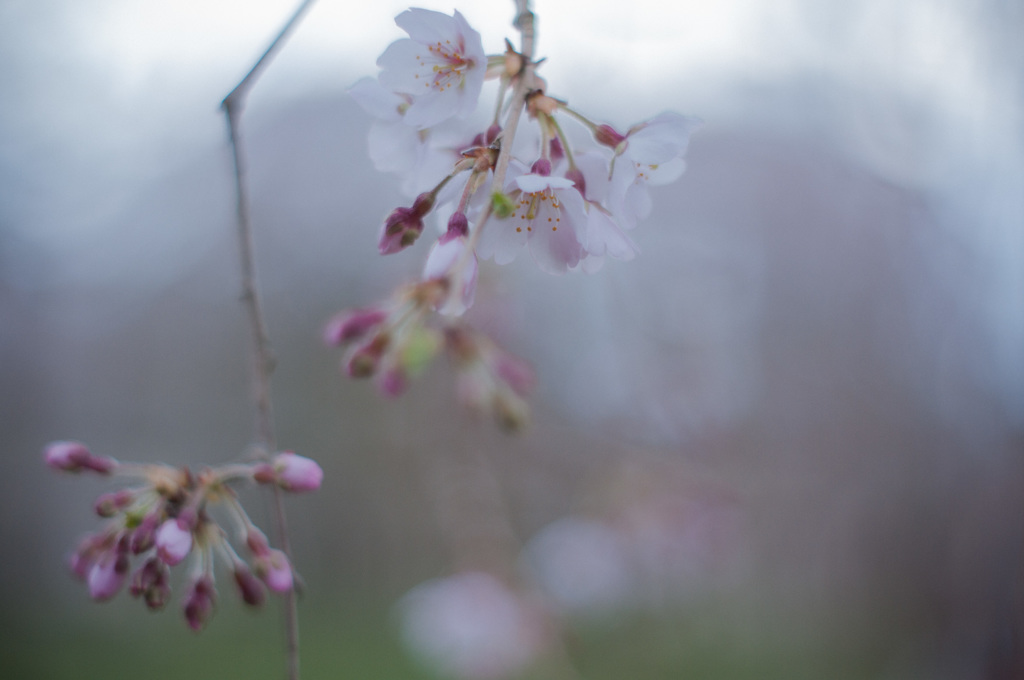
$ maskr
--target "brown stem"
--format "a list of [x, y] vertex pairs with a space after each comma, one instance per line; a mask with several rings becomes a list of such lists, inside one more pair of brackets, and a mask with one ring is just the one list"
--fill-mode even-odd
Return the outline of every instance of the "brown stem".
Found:
[[[535, 16], [529, 9], [527, 0], [515, 0], [517, 14], [514, 24], [520, 31], [522, 42], [522, 66], [519, 72], [510, 102], [509, 113], [501, 138], [501, 146], [492, 179], [492, 191], [502, 191], [510, 160], [513, 144], [521, 114], [525, 106], [527, 96], [532, 88], [535, 65], [533, 61], [535, 38]], [[476, 247], [482, 232], [493, 212], [493, 203], [489, 203], [469, 239], [465, 251], [452, 268], [452, 291], [459, 291], [464, 269]]]
[[518, 14], [514, 23], [521, 33], [522, 41], [521, 55], [523, 64], [514, 88], [510, 104], [509, 114], [502, 136], [501, 147], [494, 172], [493, 185], [495, 191], [502, 191], [505, 177], [511, 157], [513, 143], [521, 113], [525, 106], [526, 96], [532, 88], [534, 68], [533, 55], [535, 40], [535, 16], [529, 9], [527, 0], [516, 0]]
[[[253, 340], [252, 380], [256, 414], [255, 433], [261, 456], [268, 457], [276, 450], [270, 382], [275, 362], [271, 351], [261, 302], [256, 281], [252, 228], [245, 180], [246, 168], [239, 132], [241, 115], [247, 93], [314, 0], [303, 0], [291, 17], [247, 74], [221, 102], [228, 126], [229, 143], [233, 158], [236, 194], [236, 219], [240, 253], [242, 288], [242, 299], [248, 312]], [[299, 680], [299, 634], [296, 596], [294, 588], [284, 594], [284, 621], [286, 631], [287, 679]], [[283, 552], [291, 559], [286, 518], [281, 489], [273, 485], [273, 511], [277, 538]]]

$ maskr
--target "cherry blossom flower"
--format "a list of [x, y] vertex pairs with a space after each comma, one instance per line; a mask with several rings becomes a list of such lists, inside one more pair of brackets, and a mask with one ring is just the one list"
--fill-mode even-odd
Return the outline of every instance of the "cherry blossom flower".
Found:
[[512, 261], [523, 246], [527, 246], [533, 258], [543, 271], [556, 274], [564, 273], [576, 266], [584, 255], [581, 237], [586, 221], [583, 199], [570, 179], [530, 172], [513, 178], [511, 190], [506, 190], [516, 203], [510, 217], [496, 220], [483, 231], [477, 253], [485, 259], [493, 258], [496, 264], [506, 264]]
[[591, 152], [576, 153], [575, 161], [577, 166], [574, 172], [567, 173], [574, 181], [583, 196], [586, 218], [581, 235], [581, 243], [586, 254], [579, 267], [588, 272], [594, 272], [602, 266], [606, 256], [622, 260], [632, 260], [639, 252], [639, 248], [625, 231], [634, 223], [620, 221], [606, 205], [610, 196], [611, 182], [609, 175], [609, 163], [601, 155]]
[[683, 157], [687, 149], [690, 133], [702, 123], [699, 119], [672, 112], [665, 112], [646, 122], [633, 126], [616, 148], [616, 158], [613, 163], [609, 206], [627, 228], [631, 228], [650, 213], [651, 201], [647, 185], [659, 186], [674, 182], [684, 171], [686, 166]]
[[368, 135], [369, 157], [378, 171], [392, 173], [400, 178], [402, 194], [412, 197], [432, 187], [451, 170], [453, 164], [460, 158], [459, 151], [467, 146], [465, 128], [454, 121], [444, 121], [429, 128], [418, 129], [407, 124], [405, 116], [413, 100], [410, 95], [393, 92], [382, 86], [377, 79], [368, 77], [357, 81], [348, 92], [364, 110], [375, 118]]
[[487, 61], [480, 36], [457, 10], [453, 16], [414, 7], [396, 17], [396, 24], [411, 36], [392, 43], [376, 62], [382, 69], [379, 78], [382, 85], [396, 93], [410, 95], [410, 101], [404, 115], [404, 123], [417, 129], [428, 128], [454, 116], [464, 118], [474, 110], [481, 91], [487, 66]]
[[[456, 286], [458, 290], [449, 290], [443, 301], [437, 309], [440, 313], [451, 316], [461, 316], [473, 303], [476, 287], [478, 272], [477, 256], [471, 250], [467, 252], [468, 244], [465, 230], [451, 229], [439, 238], [430, 251], [423, 272], [423, 280], [446, 279], [449, 286]], [[458, 221], [455, 216], [460, 216], [463, 223], [466, 219], [462, 213], [455, 213], [451, 221]]]

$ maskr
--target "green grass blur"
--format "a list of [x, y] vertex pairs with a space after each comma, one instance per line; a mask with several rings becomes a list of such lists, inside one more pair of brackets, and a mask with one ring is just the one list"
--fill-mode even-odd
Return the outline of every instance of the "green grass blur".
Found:
[[[202, 634], [190, 633], [172, 603], [162, 614], [149, 614], [123, 595], [116, 601], [56, 616], [26, 610], [15, 625], [11, 610], [5, 611], [0, 669], [3, 678], [31, 680], [102, 678], [279, 680], [284, 677], [284, 654], [279, 613], [273, 603], [257, 614], [228, 602], [226, 593], [218, 611]], [[672, 617], [649, 614], [576, 630], [567, 636], [566, 649], [573, 666], [585, 680], [653, 680], [683, 678], [690, 680], [850, 680], [883, 676], [887, 652], [883, 637], [802, 631], [782, 624], [770, 632], [736, 626], [736, 617], [704, 609]], [[441, 677], [419, 666], [402, 648], [391, 606], [381, 597], [319, 598], [301, 603], [302, 678], [339, 678], [425, 680]], [[523, 676], [525, 680], [566, 677], [562, 669], [550, 659], [540, 663]]]

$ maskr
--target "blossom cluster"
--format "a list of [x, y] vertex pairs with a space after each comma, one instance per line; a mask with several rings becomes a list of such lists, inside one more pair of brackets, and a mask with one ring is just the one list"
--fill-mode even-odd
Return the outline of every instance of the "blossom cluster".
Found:
[[[191, 558], [183, 607], [186, 620], [192, 630], [200, 630], [213, 613], [216, 599], [214, 562], [221, 559], [230, 571], [243, 602], [256, 607], [264, 601], [266, 589], [280, 593], [294, 588], [293, 568], [284, 552], [271, 547], [264, 533], [251, 522], [230, 484], [247, 481], [278, 486], [287, 491], [300, 492], [319, 489], [323, 472], [314, 460], [288, 452], [277, 453], [268, 463], [231, 464], [194, 473], [187, 469], [158, 464], [124, 463], [108, 457], [94, 455], [80, 442], [60, 441], [46, 446], [44, 458], [49, 467], [66, 472], [90, 471], [103, 475], [114, 475], [134, 481], [133, 485], [101, 495], [94, 504], [95, 513], [107, 521], [100, 530], [83, 538], [69, 561], [73, 573], [86, 582], [91, 598], [100, 601], [111, 599], [128, 582], [131, 595], [142, 600], [150, 610], [161, 610], [171, 596], [170, 568]], [[242, 557], [228, 538], [229, 533], [210, 513], [213, 506], [222, 506], [246, 557]], [[132, 572], [132, 559], [141, 564]]]
[[[525, 248], [544, 272], [597, 271], [608, 257], [630, 261], [640, 250], [629, 234], [651, 211], [650, 187], [670, 183], [683, 173], [690, 134], [700, 123], [698, 119], [667, 111], [622, 130], [593, 121], [548, 92], [546, 81], [535, 73], [541, 62], [532, 60], [532, 48], [517, 52], [507, 40], [503, 53], [487, 54], [480, 35], [457, 10], [451, 15], [414, 7], [397, 16], [396, 22], [409, 36], [390, 44], [378, 59], [379, 75], [355, 82], [349, 93], [374, 120], [369, 133], [369, 155], [377, 169], [397, 175], [411, 204], [390, 210], [379, 227], [378, 251], [385, 256], [400, 252], [415, 244], [431, 222], [437, 229], [419, 284], [399, 292], [389, 306], [393, 309], [355, 310], [341, 314], [328, 328], [328, 343], [341, 346], [369, 334], [344, 360], [345, 371], [356, 378], [379, 374], [378, 385], [386, 395], [401, 392], [410, 373], [423, 365], [424, 348], [441, 347], [444, 329], [430, 330], [424, 314], [432, 310], [449, 319], [462, 316], [474, 303], [479, 259], [507, 265]], [[482, 111], [481, 96], [487, 80], [497, 81], [497, 98], [492, 112]], [[530, 125], [518, 125], [524, 112]]]
[[[480, 37], [457, 11], [451, 16], [423, 9], [409, 9], [395, 20], [410, 36], [390, 45], [377, 61], [382, 70], [377, 78], [363, 78], [349, 90], [358, 103], [376, 119], [369, 136], [370, 157], [378, 169], [399, 175], [404, 191], [417, 198], [411, 208], [398, 208], [388, 216], [381, 229], [379, 251], [388, 255], [411, 245], [423, 228], [423, 219], [433, 210], [446, 234], [454, 221], [461, 231], [480, 231], [473, 244], [476, 255], [503, 264], [511, 261], [525, 246], [541, 268], [552, 273], [596, 269], [606, 256], [630, 260], [639, 250], [628, 234], [651, 210], [649, 186], [671, 183], [682, 174], [690, 134], [700, 121], [669, 111], [620, 131], [608, 124], [597, 124], [547, 92], [547, 84], [507, 42], [504, 54], [486, 55]], [[511, 134], [501, 124], [506, 95], [527, 77], [525, 109], [534, 126], [528, 140], [510, 149], [510, 169], [501, 186], [492, 186], [497, 154]], [[499, 80], [499, 100], [490, 123], [476, 127], [470, 122], [487, 79]], [[585, 138], [567, 135], [562, 124], [569, 119], [591, 133]], [[496, 193], [509, 200], [499, 207], [490, 198]], [[492, 215], [496, 222], [484, 227]]]
[[526, 424], [529, 411], [525, 400], [534, 385], [534, 372], [525, 361], [505, 351], [487, 336], [464, 323], [450, 323], [440, 329], [431, 324], [431, 314], [444, 298], [449, 282], [443, 278], [432, 278], [400, 289], [391, 303], [345, 311], [334, 317], [325, 327], [324, 340], [328, 345], [347, 348], [342, 362], [344, 373], [353, 378], [375, 377], [379, 390], [388, 397], [398, 396], [406, 390], [410, 380], [420, 372], [443, 350], [448, 354], [457, 376], [457, 391], [460, 402], [473, 412], [493, 416], [504, 429], [514, 431]]

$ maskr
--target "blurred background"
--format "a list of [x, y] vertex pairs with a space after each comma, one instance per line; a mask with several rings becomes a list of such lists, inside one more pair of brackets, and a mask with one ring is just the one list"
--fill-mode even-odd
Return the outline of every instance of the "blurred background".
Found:
[[[748, 0], [606, 3], [536, 1], [540, 54], [551, 94], [620, 129], [668, 108], [703, 118], [680, 182], [654, 191], [654, 213], [634, 234], [643, 253], [588, 276], [547, 277], [524, 256], [507, 268], [485, 263], [473, 319], [538, 368], [532, 427], [510, 438], [454, 409], [451, 373], [442, 359], [396, 403], [338, 375], [339, 354], [320, 345], [320, 327], [339, 309], [375, 302], [420, 271], [427, 243], [385, 260], [375, 253], [379, 219], [401, 201], [395, 179], [375, 172], [366, 157], [367, 116], [344, 93], [402, 33], [392, 21], [406, 4], [319, 1], [252, 93], [244, 118], [259, 274], [278, 363], [274, 391], [279, 443], [320, 461], [327, 476], [321, 493], [289, 499], [295, 557], [309, 591], [300, 605], [306, 677], [446, 677], [455, 671], [424, 654], [413, 610], [442, 596], [405, 593], [467, 571], [511, 572], [540, 591], [564, 642], [516, 668], [526, 677], [567, 677], [566, 658], [584, 678], [1024, 678], [1024, 168], [1024, 5], [1003, 0]], [[0, 5], [0, 447], [7, 468], [0, 482], [0, 670], [10, 678], [152, 677], [273, 678], [283, 675], [281, 625], [273, 603], [255, 616], [223, 591], [217, 615], [200, 637], [186, 630], [176, 600], [156, 616], [125, 595], [98, 606], [68, 573], [65, 559], [81, 535], [99, 526], [90, 509], [107, 482], [54, 474], [41, 463], [40, 450], [51, 439], [75, 439], [117, 459], [198, 464], [235, 460], [251, 442], [247, 327], [239, 296], [231, 169], [219, 101], [242, 77], [297, 3], [283, 0], [158, 3], [150, 0], [5, 0]], [[493, 54], [512, 31], [512, 2], [469, 0], [459, 8]], [[260, 493], [243, 496], [261, 524], [269, 527]], [[476, 607], [478, 630], [503, 630]], [[494, 594], [495, 584], [478, 580], [466, 587]]]

